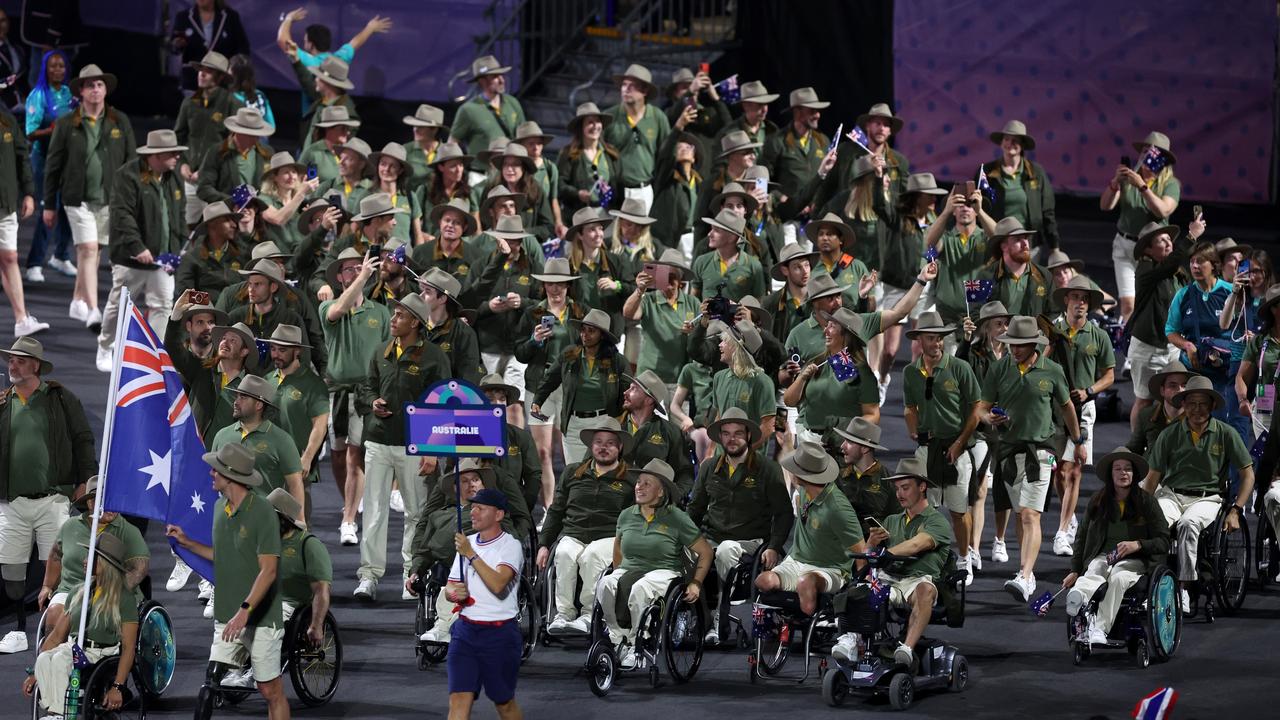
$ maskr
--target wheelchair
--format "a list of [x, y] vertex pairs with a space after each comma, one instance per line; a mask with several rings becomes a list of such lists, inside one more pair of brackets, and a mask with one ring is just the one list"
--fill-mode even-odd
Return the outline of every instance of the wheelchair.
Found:
[[[80, 684], [68, 688], [68, 707], [73, 693], [78, 693], [79, 714], [86, 718], [105, 717], [142, 720], [146, 717], [148, 706], [158, 700], [171, 684], [174, 675], [176, 660], [176, 649], [171, 618], [162, 606], [154, 601], [146, 600], [139, 604], [139, 630], [134, 665], [130, 672], [122, 693], [124, 701], [120, 709], [109, 711], [103, 706], [103, 700], [115, 679], [120, 660], [120, 655], [106, 657], [82, 670]], [[46, 615], [42, 614], [36, 632], [38, 650], [49, 630], [45, 626]], [[33, 720], [40, 717], [40, 692], [37, 686], [33, 699]]]
[[[536, 591], [537, 608], [540, 613], [536, 634], [537, 641], [544, 647], [549, 647], [555, 642], [566, 644], [578, 640], [590, 641], [594, 639], [590, 633], [584, 635], [576, 632], [551, 634], [548, 630], [549, 625], [558, 612], [556, 600], [556, 581], [558, 572], [555, 560], [556, 542], [550, 548], [550, 555], [545, 570], [536, 571], [536, 564], [532, 565], [536, 573], [532, 584]], [[575, 599], [583, 584], [580, 577], [575, 583]], [[607, 568], [602, 575], [609, 573]], [[585, 607], [580, 611], [588, 611]], [[533, 555], [536, 557], [536, 548]]]
[[[420, 577], [414, 587], [418, 600], [414, 629], [415, 652], [418, 670], [426, 670], [431, 667], [446, 662], [449, 644], [422, 640], [421, 635], [434, 626], [438, 618], [436, 603], [447, 582], [450, 566], [437, 561], [432, 567], [425, 578]], [[517, 618], [523, 639], [521, 661], [525, 661], [532, 655], [541, 628], [538, 600], [528, 575], [523, 573], [518, 577]]]
[[1253, 556], [1257, 584], [1260, 589], [1264, 589], [1274, 582], [1280, 581], [1280, 545], [1277, 541], [1274, 529], [1264, 511], [1256, 515], [1258, 524], [1255, 546]]
[[755, 578], [762, 569], [761, 562], [762, 555], [767, 548], [767, 542], [763, 542], [753, 553], [743, 553], [737, 565], [731, 568], [724, 579], [719, 577], [713, 561], [708, 577], [707, 584], [715, 583], [719, 595], [715, 610], [718, 628], [722, 639], [721, 646], [728, 647], [728, 630], [732, 626], [736, 646], [741, 649], [748, 649], [752, 643], [749, 630], [745, 628], [742, 619], [732, 613], [732, 606], [753, 599]]
[[[298, 698], [308, 707], [317, 707], [327, 704], [335, 694], [340, 680], [343, 647], [337, 623], [331, 612], [326, 612], [322, 628], [322, 640], [313, 646], [306, 634], [312, 620], [312, 611], [309, 604], [297, 608], [285, 625], [281, 657], [281, 673], [288, 676]], [[217, 678], [212, 677], [212, 668], [198, 692], [194, 720], [208, 720], [216, 708], [238, 705], [254, 691], [238, 686], [225, 686], [221, 684], [228, 667], [224, 667]]]
[[1088, 630], [1087, 613], [1096, 612], [1100, 599], [1106, 592], [1106, 583], [1099, 587], [1090, 601], [1075, 617], [1068, 617], [1067, 632], [1074, 665], [1081, 665], [1097, 647], [1112, 649], [1126, 648], [1139, 668], [1147, 668], [1153, 660], [1168, 661], [1179, 646], [1182, 627], [1182, 614], [1179, 605], [1176, 577], [1167, 566], [1156, 565], [1125, 593], [1105, 645], [1091, 645], [1085, 639]]
[[[639, 618], [632, 618], [635, 629], [636, 671], [646, 671], [650, 687], [657, 688], [661, 679], [659, 664], [661, 660], [672, 680], [678, 684], [688, 683], [696, 674], [702, 660], [705, 629], [704, 609], [701, 602], [687, 603], [683, 598], [687, 585], [685, 578], [672, 579], [665, 593], [644, 609]], [[601, 604], [597, 598], [593, 605], [591, 620], [591, 642], [585, 666], [591, 691], [598, 697], [605, 697], [617, 682], [621, 668], [617, 652], [608, 635]]]
[[[847, 662], [836, 658], [833, 666], [825, 669], [822, 679], [823, 698], [832, 707], [841, 706], [854, 694], [865, 696], [887, 695], [891, 708], [904, 711], [913, 703], [919, 691], [944, 689], [961, 693], [969, 684], [969, 668], [966, 658], [955, 647], [923, 635], [912, 649], [916, 660], [914, 669], [895, 664], [893, 652], [905, 632], [911, 614], [908, 608], [891, 608], [887, 597], [877, 608], [869, 600], [871, 589], [869, 577], [870, 569], [908, 558], [892, 556], [855, 554], [854, 559], [866, 559], [867, 565], [848, 588], [848, 603], [840, 619], [848, 631], [859, 635], [855, 660]], [[938, 602], [932, 609], [929, 625], [963, 626], [966, 594], [966, 571], [955, 569], [953, 552], [947, 559], [948, 572], [938, 587]], [[949, 611], [947, 606], [952, 600], [958, 612]]]
[[[1250, 578], [1253, 546], [1245, 513], [1238, 513], [1239, 531], [1227, 533], [1221, 529], [1230, 505], [1224, 501], [1215, 519], [1200, 535], [1197, 562], [1199, 579], [1187, 587], [1191, 601], [1191, 612], [1184, 615], [1189, 618], [1202, 617], [1207, 623], [1213, 623], [1219, 611], [1233, 616], [1242, 606], [1246, 597]], [[1174, 527], [1170, 558], [1176, 558], [1178, 551], [1178, 532]]]

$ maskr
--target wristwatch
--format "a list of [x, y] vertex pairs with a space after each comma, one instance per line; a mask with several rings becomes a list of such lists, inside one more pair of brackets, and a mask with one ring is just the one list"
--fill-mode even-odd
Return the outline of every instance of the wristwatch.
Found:
[[125, 684], [123, 683], [112, 682], [110, 685], [110, 688], [123, 692], [125, 688]]
[[247, 610], [251, 610], [251, 606], [249, 602], [245, 601], [241, 603], [240, 608], [247, 611]]

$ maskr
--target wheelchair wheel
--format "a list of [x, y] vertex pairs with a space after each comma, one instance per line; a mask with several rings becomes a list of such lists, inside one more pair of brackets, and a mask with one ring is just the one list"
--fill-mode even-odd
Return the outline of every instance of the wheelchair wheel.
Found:
[[774, 676], [781, 672], [789, 657], [790, 644], [792, 627], [790, 623], [775, 614], [776, 627], [768, 629], [757, 637], [755, 645], [755, 657], [756, 665], [760, 672], [768, 676]]
[[286, 640], [288, 651], [288, 670], [291, 682], [298, 697], [305, 705], [314, 707], [326, 704], [335, 694], [340, 679], [343, 650], [336, 621], [331, 613], [326, 613], [321, 630], [322, 636], [320, 642], [313, 646], [306, 633], [312, 619], [311, 608], [299, 608], [292, 619], [292, 631]]
[[969, 670], [967, 659], [961, 654], [957, 653], [953, 656], [948, 690], [951, 692], [961, 692], [968, 688], [969, 677]]
[[1235, 532], [1225, 532], [1221, 523], [1218, 525], [1216, 563], [1215, 563], [1217, 595], [1222, 609], [1227, 615], [1233, 615], [1243, 604], [1246, 595], [1249, 578], [1252, 546], [1250, 542], [1247, 521], [1242, 513], [1236, 513], [1241, 527]]
[[[442, 587], [434, 581], [427, 581], [422, 596], [422, 611], [418, 613], [419, 618], [415, 623], [416, 639], [435, 625], [436, 615], [435, 604]], [[444, 662], [448, 652], [448, 644], [428, 643], [417, 639], [418, 663], [418, 668], [423, 671], [432, 665], [437, 665]]]
[[84, 686], [85, 690], [81, 706], [81, 714], [90, 720], [97, 718], [111, 718], [120, 720], [145, 719], [146, 711], [143, 702], [136, 691], [133, 683], [126, 679], [126, 688], [122, 691], [123, 701], [121, 708], [114, 710], [107, 710], [104, 705], [106, 695], [115, 679], [119, 664], [119, 656], [105, 657], [93, 667]]
[[194, 720], [210, 720], [213, 714], [216, 692], [208, 686], [202, 686], [198, 693], [194, 715]]
[[702, 657], [705, 630], [701, 602], [688, 603], [683, 600], [686, 584], [678, 583], [669, 590], [664, 604], [660, 642], [669, 674], [676, 683], [685, 683], [692, 679], [699, 667]]
[[889, 685], [889, 701], [894, 710], [904, 710], [909, 708], [914, 699], [914, 680], [910, 672], [900, 672], [894, 675]]
[[1151, 651], [1155, 658], [1162, 661], [1167, 660], [1173, 655], [1179, 645], [1182, 626], [1182, 616], [1179, 608], [1177, 583], [1173, 574], [1167, 567], [1159, 566], [1152, 571], [1149, 583], [1147, 609], [1144, 625]]
[[1258, 514], [1259, 519], [1254, 552], [1254, 563], [1257, 583], [1260, 588], [1264, 589], [1273, 582], [1280, 571], [1280, 548], [1277, 544], [1273, 529], [1268, 521], [1265, 514]]
[[1150, 666], [1151, 656], [1150, 647], [1146, 640], [1139, 639], [1135, 643], [1133, 656], [1135, 665], [1140, 668], [1144, 669]]
[[176, 650], [172, 622], [166, 610], [157, 603], [150, 601], [143, 604], [138, 638], [137, 659], [134, 670], [138, 687], [150, 700], [162, 695], [172, 682], [176, 664]]
[[519, 583], [516, 619], [519, 625], [523, 640], [522, 653], [521, 657], [522, 661], [529, 659], [535, 649], [541, 624], [537, 598], [533, 585], [528, 578], [522, 576]]
[[823, 676], [822, 687], [823, 699], [832, 707], [842, 706], [849, 695], [850, 687], [844, 672], [836, 668], [828, 668]]
[[597, 639], [589, 650], [586, 669], [591, 692], [598, 697], [604, 697], [611, 689], [616, 678], [618, 666], [612, 649], [607, 641]]

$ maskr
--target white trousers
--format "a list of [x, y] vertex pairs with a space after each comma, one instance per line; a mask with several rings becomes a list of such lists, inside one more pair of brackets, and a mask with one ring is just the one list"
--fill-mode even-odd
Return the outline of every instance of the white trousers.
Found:
[[1204, 529], [1215, 520], [1223, 500], [1217, 496], [1201, 497], [1181, 494], [1164, 487], [1158, 487], [1155, 496], [1168, 523], [1178, 538], [1178, 580], [1183, 581], [1195, 581], [1198, 577], [1196, 565], [1199, 538]]
[[423, 500], [424, 490], [423, 483], [418, 473], [419, 458], [407, 455], [403, 446], [390, 446], [368, 441], [365, 446], [365, 481], [363, 499], [362, 532], [360, 536], [361, 564], [357, 572], [358, 579], [378, 581], [385, 574], [387, 529], [390, 512], [390, 498], [393, 479], [398, 485], [404, 502], [403, 529], [401, 548], [403, 575], [406, 578], [411, 564], [413, 533]]
[[1117, 615], [1124, 593], [1139, 581], [1146, 565], [1141, 559], [1126, 558], [1113, 565], [1109, 564], [1105, 554], [1093, 558], [1089, 563], [1085, 573], [1079, 576], [1073, 587], [1085, 595], [1086, 602], [1091, 599], [1097, 590], [1103, 583], [1107, 583], [1108, 589], [1098, 607], [1096, 618], [1099, 629], [1108, 634]]
[[583, 585], [576, 599], [583, 613], [590, 614], [597, 580], [612, 561], [613, 537], [605, 538], [586, 544], [565, 534], [560, 539], [555, 548], [555, 589], [556, 611], [572, 621], [580, 615], [575, 602], [575, 590], [580, 577]]
[[624, 640], [629, 643], [633, 642], [644, 609], [665, 593], [671, 581], [679, 577], [679, 573], [669, 570], [656, 570], [648, 572], [631, 586], [627, 602], [631, 615], [632, 627], [623, 629], [619, 625], [615, 604], [618, 585], [625, 571], [617, 569], [600, 580], [597, 595], [611, 640], [617, 645]]

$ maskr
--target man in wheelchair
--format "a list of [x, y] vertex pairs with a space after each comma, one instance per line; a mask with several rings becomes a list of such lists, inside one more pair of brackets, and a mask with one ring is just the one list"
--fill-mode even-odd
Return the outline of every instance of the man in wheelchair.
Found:
[[[687, 514], [696, 526], [702, 528], [715, 552], [715, 570], [720, 582], [724, 583], [745, 555], [749, 558], [768, 540], [760, 559], [761, 569], [771, 569], [777, 565], [794, 522], [794, 516], [780, 466], [774, 461], [750, 450], [760, 440], [760, 429], [741, 408], [733, 407], [725, 411], [720, 419], [708, 428], [708, 437], [723, 449], [705, 460], [699, 468]], [[704, 644], [715, 645], [720, 642], [719, 612], [713, 612]], [[707, 595], [709, 606], [714, 607], [717, 588]]]
[[1162, 431], [1148, 454], [1150, 468], [1142, 484], [1143, 489], [1156, 497], [1167, 521], [1177, 534], [1179, 595], [1183, 613], [1191, 613], [1190, 598], [1186, 585], [1197, 580], [1197, 552], [1200, 535], [1217, 517], [1223, 501], [1223, 490], [1228, 471], [1234, 467], [1241, 478], [1234, 503], [1225, 514], [1224, 528], [1227, 533], [1239, 531], [1241, 510], [1250, 497], [1254, 483], [1252, 459], [1239, 434], [1227, 424], [1210, 415], [1224, 407], [1224, 400], [1207, 377], [1196, 376], [1189, 379], [1185, 389], [1173, 397], [1173, 406], [1183, 408], [1183, 417]]
[[[892, 556], [911, 557], [893, 563], [878, 574], [879, 582], [888, 584], [889, 603], [894, 607], [911, 609], [904, 637], [894, 652], [894, 662], [912, 668], [915, 658], [913, 648], [923, 635], [939, 595], [937, 584], [943, 579], [953, 537], [950, 521], [928, 501], [927, 490], [929, 484], [924, 463], [917, 458], [907, 458], [899, 463], [895, 474], [885, 480], [893, 485], [897, 500], [904, 512], [888, 516], [882, 525], [871, 529], [867, 538], [867, 547], [884, 546], [884, 551]], [[847, 632], [839, 638], [832, 652], [839, 660], [850, 661], [856, 659], [858, 635]]]
[[283, 620], [287, 623], [300, 608], [311, 606], [311, 615], [306, 637], [313, 646], [322, 642], [324, 621], [330, 607], [330, 593], [332, 578], [332, 565], [330, 556], [322, 541], [307, 531], [302, 523], [302, 508], [294, 497], [281, 487], [268, 494], [268, 500], [277, 512], [281, 534], [281, 556], [279, 578]]

